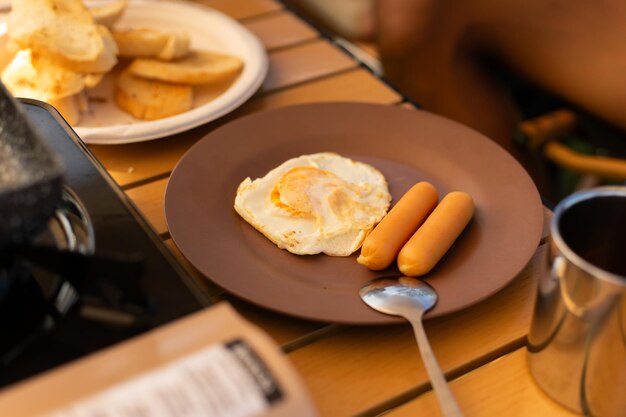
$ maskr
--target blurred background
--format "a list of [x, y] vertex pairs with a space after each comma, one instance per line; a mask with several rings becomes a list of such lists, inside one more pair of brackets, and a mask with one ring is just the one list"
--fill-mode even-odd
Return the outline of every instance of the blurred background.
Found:
[[548, 205], [555, 204], [573, 191], [600, 185], [623, 184], [626, 179], [626, 90], [622, 78], [626, 78], [626, 53], [620, 40], [626, 36], [626, 25], [620, 24], [626, 16], [626, 9], [616, 0], [590, 4], [579, 0], [565, 2], [473, 0], [454, 2], [426, 0], [284, 0], [288, 6], [358, 57], [363, 63], [423, 109], [451, 118], [478, 130], [508, 150], [529, 172]]

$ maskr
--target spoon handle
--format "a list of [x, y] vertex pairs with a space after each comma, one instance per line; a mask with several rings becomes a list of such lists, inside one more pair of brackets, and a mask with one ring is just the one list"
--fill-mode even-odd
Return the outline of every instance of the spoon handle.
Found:
[[439, 403], [442, 414], [446, 417], [464, 417], [449, 387], [441, 369], [435, 357], [425, 332], [421, 318], [421, 316], [417, 317], [407, 317], [413, 328], [422, 359], [431, 383], [433, 389]]

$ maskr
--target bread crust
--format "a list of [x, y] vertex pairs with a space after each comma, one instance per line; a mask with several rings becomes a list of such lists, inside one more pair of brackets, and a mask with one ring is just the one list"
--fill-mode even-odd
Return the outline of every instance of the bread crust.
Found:
[[102, 37], [93, 22], [93, 18], [81, 0], [21, 0], [13, 3], [11, 12], [7, 20], [8, 32], [11, 39], [23, 49], [45, 50], [61, 59], [79, 62], [87, 62], [95, 60], [101, 53], [104, 47]]
[[194, 51], [184, 58], [169, 62], [165, 62], [154, 59], [135, 59], [128, 68], [133, 75], [148, 79], [158, 80], [168, 82], [197, 85], [218, 82], [233, 77], [241, 72], [243, 65], [243, 61], [239, 58], [232, 55], [228, 55], [205, 51]]
[[191, 86], [166, 83], [158, 81], [142, 79], [134, 76], [127, 71], [123, 71], [118, 77], [116, 82], [115, 99], [118, 106], [132, 115], [136, 118], [144, 120], [153, 120], [175, 115], [190, 110], [193, 106], [193, 90]]
[[169, 60], [181, 58], [188, 54], [190, 50], [190, 39], [188, 34], [184, 32], [167, 32], [154, 29], [144, 28], [135, 28], [137, 29], [115, 30], [112, 33], [113, 37], [119, 48], [119, 55], [126, 57], [135, 57], [158, 58], [162, 60]]

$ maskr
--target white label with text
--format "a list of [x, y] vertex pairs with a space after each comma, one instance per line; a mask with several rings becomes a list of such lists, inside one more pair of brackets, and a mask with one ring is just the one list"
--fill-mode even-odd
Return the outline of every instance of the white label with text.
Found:
[[276, 402], [282, 400], [283, 394], [275, 379], [265, 364], [248, 344], [241, 340], [236, 340], [227, 344], [215, 345], [199, 351], [73, 404], [67, 408], [49, 415], [48, 417], [251, 417], [260, 415]]

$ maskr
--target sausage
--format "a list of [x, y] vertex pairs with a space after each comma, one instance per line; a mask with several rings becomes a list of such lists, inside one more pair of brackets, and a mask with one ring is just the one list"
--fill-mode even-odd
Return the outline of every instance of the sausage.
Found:
[[451, 192], [445, 196], [422, 225], [402, 248], [398, 256], [398, 266], [402, 274], [409, 276], [419, 276], [428, 273], [444, 255], [469, 222], [474, 213], [474, 204], [472, 198], [466, 192]]
[[438, 200], [438, 193], [434, 186], [427, 182], [419, 182], [405, 193], [390, 211], [366, 238], [363, 243], [360, 255], [356, 261], [372, 270], [382, 270], [393, 263], [402, 247], [424, 221], [437, 204]]

